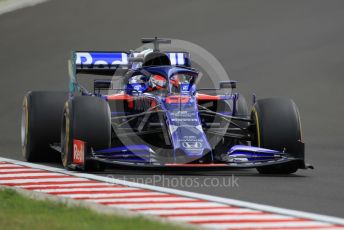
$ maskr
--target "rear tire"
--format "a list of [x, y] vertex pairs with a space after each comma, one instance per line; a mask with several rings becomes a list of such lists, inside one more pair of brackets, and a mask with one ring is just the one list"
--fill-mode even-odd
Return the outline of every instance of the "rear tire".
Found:
[[252, 145], [256, 146], [280, 151], [284, 151], [288, 153], [293, 157], [302, 158], [301, 162], [292, 162], [284, 164], [257, 168], [258, 172], [262, 174], [290, 174], [296, 172], [300, 167], [300, 163], [303, 162], [304, 150], [300, 148], [301, 136], [301, 129], [299, 113], [297, 106], [291, 99], [277, 98], [270, 98], [266, 99], [258, 100], [253, 107], [251, 116], [255, 124], [254, 140]]
[[[73, 153], [73, 140], [77, 139], [86, 142], [93, 150], [108, 149], [111, 145], [111, 117], [109, 105], [106, 101], [98, 97], [88, 96], [77, 96], [65, 103], [63, 116], [61, 136], [62, 164], [63, 163], [64, 168], [71, 169]], [[85, 157], [85, 171], [102, 171], [106, 168], [103, 164], [89, 160]]]
[[22, 141], [22, 152], [25, 160], [30, 162], [45, 161], [56, 161], [59, 157], [58, 152], [50, 148], [50, 144], [59, 143], [60, 139], [60, 133], [61, 119], [63, 112], [63, 106], [68, 97], [68, 92], [62, 92], [36, 91], [31, 91], [24, 97], [22, 109], [21, 139]]

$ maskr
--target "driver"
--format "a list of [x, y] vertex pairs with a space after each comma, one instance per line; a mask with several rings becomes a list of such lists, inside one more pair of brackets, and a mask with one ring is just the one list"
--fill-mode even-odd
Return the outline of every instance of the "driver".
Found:
[[160, 75], [153, 75], [149, 78], [148, 83], [148, 91], [150, 91], [161, 90], [167, 87], [167, 82], [166, 78]]

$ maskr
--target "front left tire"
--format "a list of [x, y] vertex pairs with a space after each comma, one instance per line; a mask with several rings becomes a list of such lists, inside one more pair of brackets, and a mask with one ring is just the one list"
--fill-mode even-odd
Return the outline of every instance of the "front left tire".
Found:
[[[76, 96], [66, 102], [64, 108], [61, 133], [61, 145], [62, 155], [61, 155], [63, 166], [68, 169], [72, 169], [73, 161], [73, 140], [80, 140], [86, 142], [94, 150], [106, 149], [111, 147], [111, 115], [109, 106], [107, 102], [99, 97], [89, 96]], [[89, 161], [85, 155], [84, 170], [87, 171], [102, 171], [105, 169], [104, 165], [98, 162], [90, 160]]]

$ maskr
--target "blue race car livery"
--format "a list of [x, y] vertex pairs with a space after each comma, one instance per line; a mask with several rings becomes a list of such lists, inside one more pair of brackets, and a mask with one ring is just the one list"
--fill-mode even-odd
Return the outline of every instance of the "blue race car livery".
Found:
[[[294, 102], [285, 98], [254, 99], [251, 111], [247, 106], [245, 98], [239, 93], [230, 91], [236, 88], [236, 81], [221, 81], [216, 89], [199, 89], [196, 83], [200, 73], [191, 66], [190, 54], [186, 52], [163, 52], [159, 50], [159, 43], [170, 43], [167, 39], [154, 38], [141, 40], [145, 43], [154, 43], [154, 49], [149, 49], [139, 52], [73, 52], [69, 65], [70, 80], [68, 92], [29, 92], [24, 99], [22, 122], [22, 144], [24, 157], [31, 162], [46, 158], [50, 159], [59, 152], [64, 166], [72, 170], [104, 170], [106, 166], [172, 169], [183, 168], [257, 168], [260, 173], [276, 173], [289, 174], [308, 167], [304, 160], [304, 144], [302, 140], [299, 112]], [[78, 75], [89, 75], [102, 76], [93, 80], [93, 91], [87, 90], [79, 81]], [[226, 91], [226, 93], [211, 95], [203, 93], [203, 90]], [[122, 80], [120, 85], [116, 86], [118, 79]], [[50, 130], [42, 129], [49, 124]]]

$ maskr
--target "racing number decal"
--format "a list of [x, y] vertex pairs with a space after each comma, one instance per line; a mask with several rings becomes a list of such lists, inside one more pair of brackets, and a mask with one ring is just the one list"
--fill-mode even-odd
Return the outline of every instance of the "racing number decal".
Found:
[[85, 142], [78, 140], [73, 140], [73, 162], [74, 164], [83, 165], [85, 160]]

